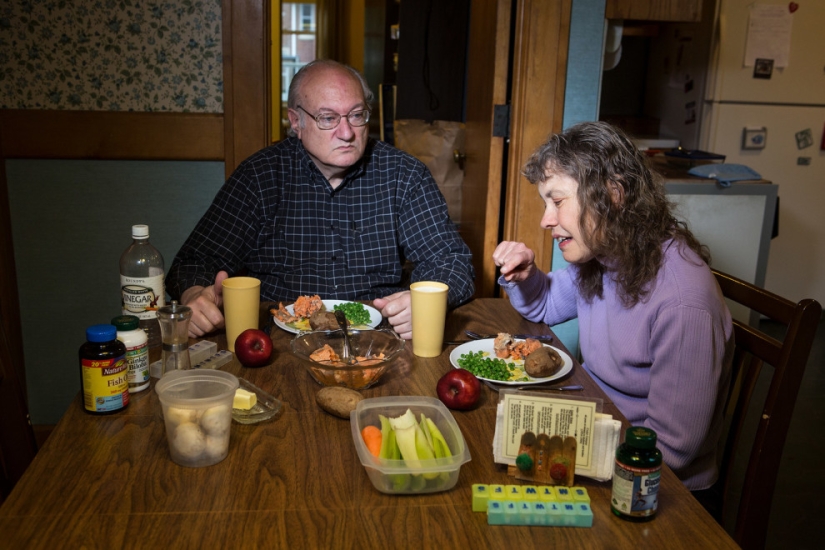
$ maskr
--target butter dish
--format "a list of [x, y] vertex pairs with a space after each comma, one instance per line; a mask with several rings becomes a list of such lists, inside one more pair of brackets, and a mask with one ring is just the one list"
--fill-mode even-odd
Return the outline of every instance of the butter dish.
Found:
[[239, 388], [255, 394], [256, 396], [256, 402], [252, 408], [248, 410], [238, 409], [232, 408], [232, 418], [237, 422], [241, 424], [255, 424], [269, 419], [275, 416], [280, 410], [282, 406], [282, 402], [247, 380], [239, 377]]

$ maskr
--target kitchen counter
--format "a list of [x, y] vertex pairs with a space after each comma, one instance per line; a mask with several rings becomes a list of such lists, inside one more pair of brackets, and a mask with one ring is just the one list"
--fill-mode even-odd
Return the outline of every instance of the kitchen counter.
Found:
[[[651, 168], [663, 177], [667, 183], [681, 183], [696, 184], [717, 183], [715, 180], [706, 178], [697, 177], [688, 173], [690, 166], [677, 166], [662, 155], [650, 157]], [[735, 183], [762, 184], [771, 184], [772, 182], [762, 179], [756, 180], [744, 180]]]
[[[725, 187], [713, 179], [696, 177], [688, 173], [689, 168], [671, 165], [663, 156], [652, 157], [652, 167], [664, 178], [668, 196], [675, 206], [677, 216], [685, 222], [700, 242], [709, 248], [712, 257], [711, 266], [764, 288], [771, 239], [776, 233], [775, 225], [778, 213], [778, 185], [764, 179], [736, 181]], [[733, 316], [745, 322], [757, 322], [756, 314], [750, 313], [740, 306], [730, 305]]]

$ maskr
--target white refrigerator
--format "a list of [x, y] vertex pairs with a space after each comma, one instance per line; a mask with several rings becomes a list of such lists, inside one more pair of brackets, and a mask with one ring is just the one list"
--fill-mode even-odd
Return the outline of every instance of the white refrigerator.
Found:
[[700, 112], [699, 149], [726, 155], [726, 163], [746, 164], [779, 187], [778, 236], [771, 241], [765, 281], [765, 288], [794, 301], [809, 297], [825, 302], [825, 135], [825, 0], [796, 0], [792, 2], [755, 2], [751, 0], [720, 0], [713, 18], [711, 49]]

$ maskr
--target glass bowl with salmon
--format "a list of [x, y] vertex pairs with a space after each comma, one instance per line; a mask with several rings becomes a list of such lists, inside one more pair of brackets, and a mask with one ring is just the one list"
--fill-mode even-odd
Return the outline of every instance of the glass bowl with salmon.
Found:
[[348, 363], [343, 357], [344, 341], [344, 334], [342, 330], [301, 332], [291, 342], [291, 351], [294, 356], [300, 359], [311, 375], [321, 386], [341, 386], [357, 390], [368, 388], [374, 385], [390, 370], [394, 367], [399, 356], [405, 348], [405, 341], [393, 330], [349, 330], [352, 363]]

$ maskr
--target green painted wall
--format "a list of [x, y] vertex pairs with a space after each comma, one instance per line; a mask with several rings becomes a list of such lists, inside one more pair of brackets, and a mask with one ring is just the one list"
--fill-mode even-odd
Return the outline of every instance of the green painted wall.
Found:
[[177, 251], [224, 181], [224, 162], [40, 160], [7, 160], [6, 165], [26, 367], [26, 376], [32, 424], [56, 424], [80, 389], [78, 350], [85, 340], [85, 330], [88, 325], [107, 322], [120, 313], [119, 256], [131, 242], [131, 225], [139, 223], [149, 224], [150, 240], [163, 254], [167, 270]]

